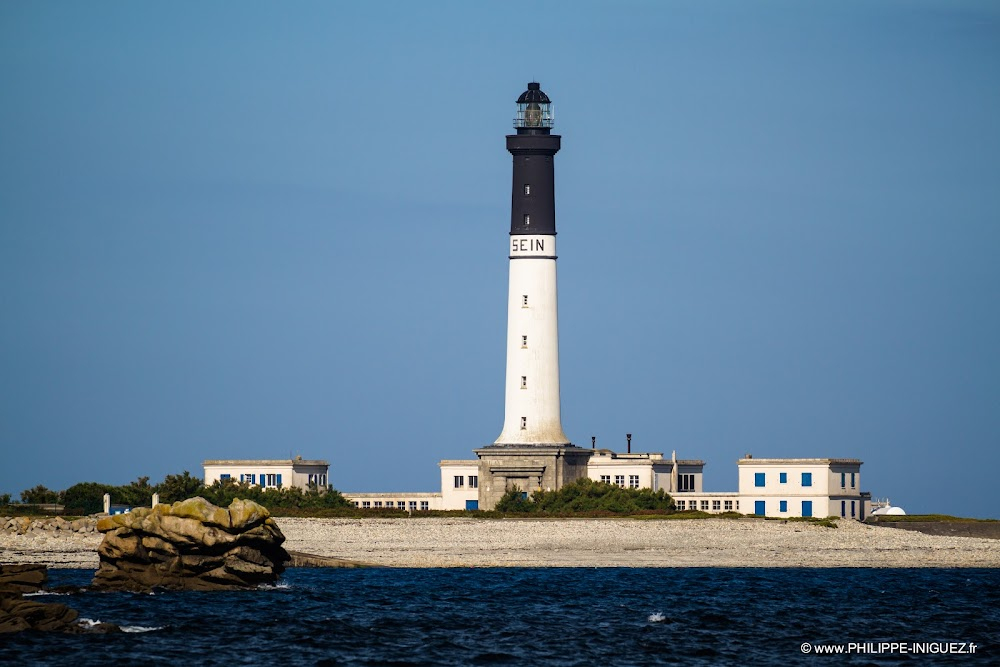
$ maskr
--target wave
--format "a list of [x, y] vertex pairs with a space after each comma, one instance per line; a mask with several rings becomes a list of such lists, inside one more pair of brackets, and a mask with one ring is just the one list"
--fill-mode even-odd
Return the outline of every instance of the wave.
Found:
[[[129, 633], [141, 633], [159, 630], [163, 629], [166, 626], [143, 626], [135, 625], [133, 626], [119, 626], [122, 632]], [[85, 628], [92, 628], [102, 623], [102, 621], [85, 618], [80, 618], [78, 622], [79, 625]]]
[[647, 621], [651, 623], [657, 623], [665, 621], [667, 617], [663, 613], [659, 612], [654, 612], [648, 616]]

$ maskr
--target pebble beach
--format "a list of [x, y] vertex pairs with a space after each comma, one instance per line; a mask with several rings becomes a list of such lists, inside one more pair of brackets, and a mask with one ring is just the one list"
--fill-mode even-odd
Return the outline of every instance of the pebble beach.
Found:
[[[878, 568], [953, 567], [1000, 568], [1000, 540], [965, 537], [946, 537], [865, 525], [849, 520], [838, 521], [835, 529], [805, 523], [755, 520], [512, 519], [430, 518], [403, 519], [327, 519], [277, 518], [287, 550], [390, 567], [869, 567]], [[45, 563], [54, 568], [98, 568], [97, 548], [103, 536], [83, 530], [0, 531], [0, 563]]]

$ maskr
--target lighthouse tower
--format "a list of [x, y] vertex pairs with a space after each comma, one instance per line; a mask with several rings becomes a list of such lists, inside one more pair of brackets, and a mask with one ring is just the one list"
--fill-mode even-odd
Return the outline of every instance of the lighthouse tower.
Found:
[[519, 96], [514, 124], [517, 133], [506, 136], [506, 146], [513, 158], [512, 202], [508, 252], [509, 264], [508, 321], [506, 355], [505, 416], [502, 432], [493, 445], [475, 450], [480, 459], [480, 509], [491, 509], [504, 493], [515, 486], [526, 494], [538, 489], [554, 489], [585, 475], [590, 451], [571, 445], [561, 425], [559, 373], [554, 176], [554, 157], [561, 147], [561, 137], [550, 133], [553, 125], [552, 102], [535, 81]]

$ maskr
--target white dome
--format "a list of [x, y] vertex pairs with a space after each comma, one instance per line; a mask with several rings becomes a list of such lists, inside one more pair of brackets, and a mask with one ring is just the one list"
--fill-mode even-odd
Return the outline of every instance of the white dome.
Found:
[[885, 509], [884, 514], [889, 515], [906, 515], [906, 512], [902, 508], [898, 507], [889, 507]]

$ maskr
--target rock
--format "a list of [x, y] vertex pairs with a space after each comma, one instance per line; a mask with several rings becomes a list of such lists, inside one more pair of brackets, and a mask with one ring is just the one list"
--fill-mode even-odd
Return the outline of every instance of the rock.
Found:
[[0, 565], [0, 596], [17, 596], [27, 593], [39, 592], [47, 581], [47, 570], [45, 564], [10, 564], [8, 565]]
[[116, 626], [104, 623], [81, 625], [78, 621], [78, 613], [64, 604], [39, 602], [26, 600], [21, 596], [25, 593], [32, 593], [41, 590], [47, 580], [46, 565], [0, 565], [0, 634], [7, 634], [29, 630], [78, 634], [115, 632], [121, 630]]
[[105, 536], [98, 550], [100, 565], [93, 581], [94, 588], [146, 592], [156, 588], [176, 590], [217, 590], [251, 588], [263, 584], [274, 584], [290, 557], [281, 546], [285, 539], [266, 508], [251, 501], [234, 500], [228, 508], [220, 508], [199, 497], [167, 505], [137, 509], [129, 513], [106, 517], [97, 522], [96, 529]]

